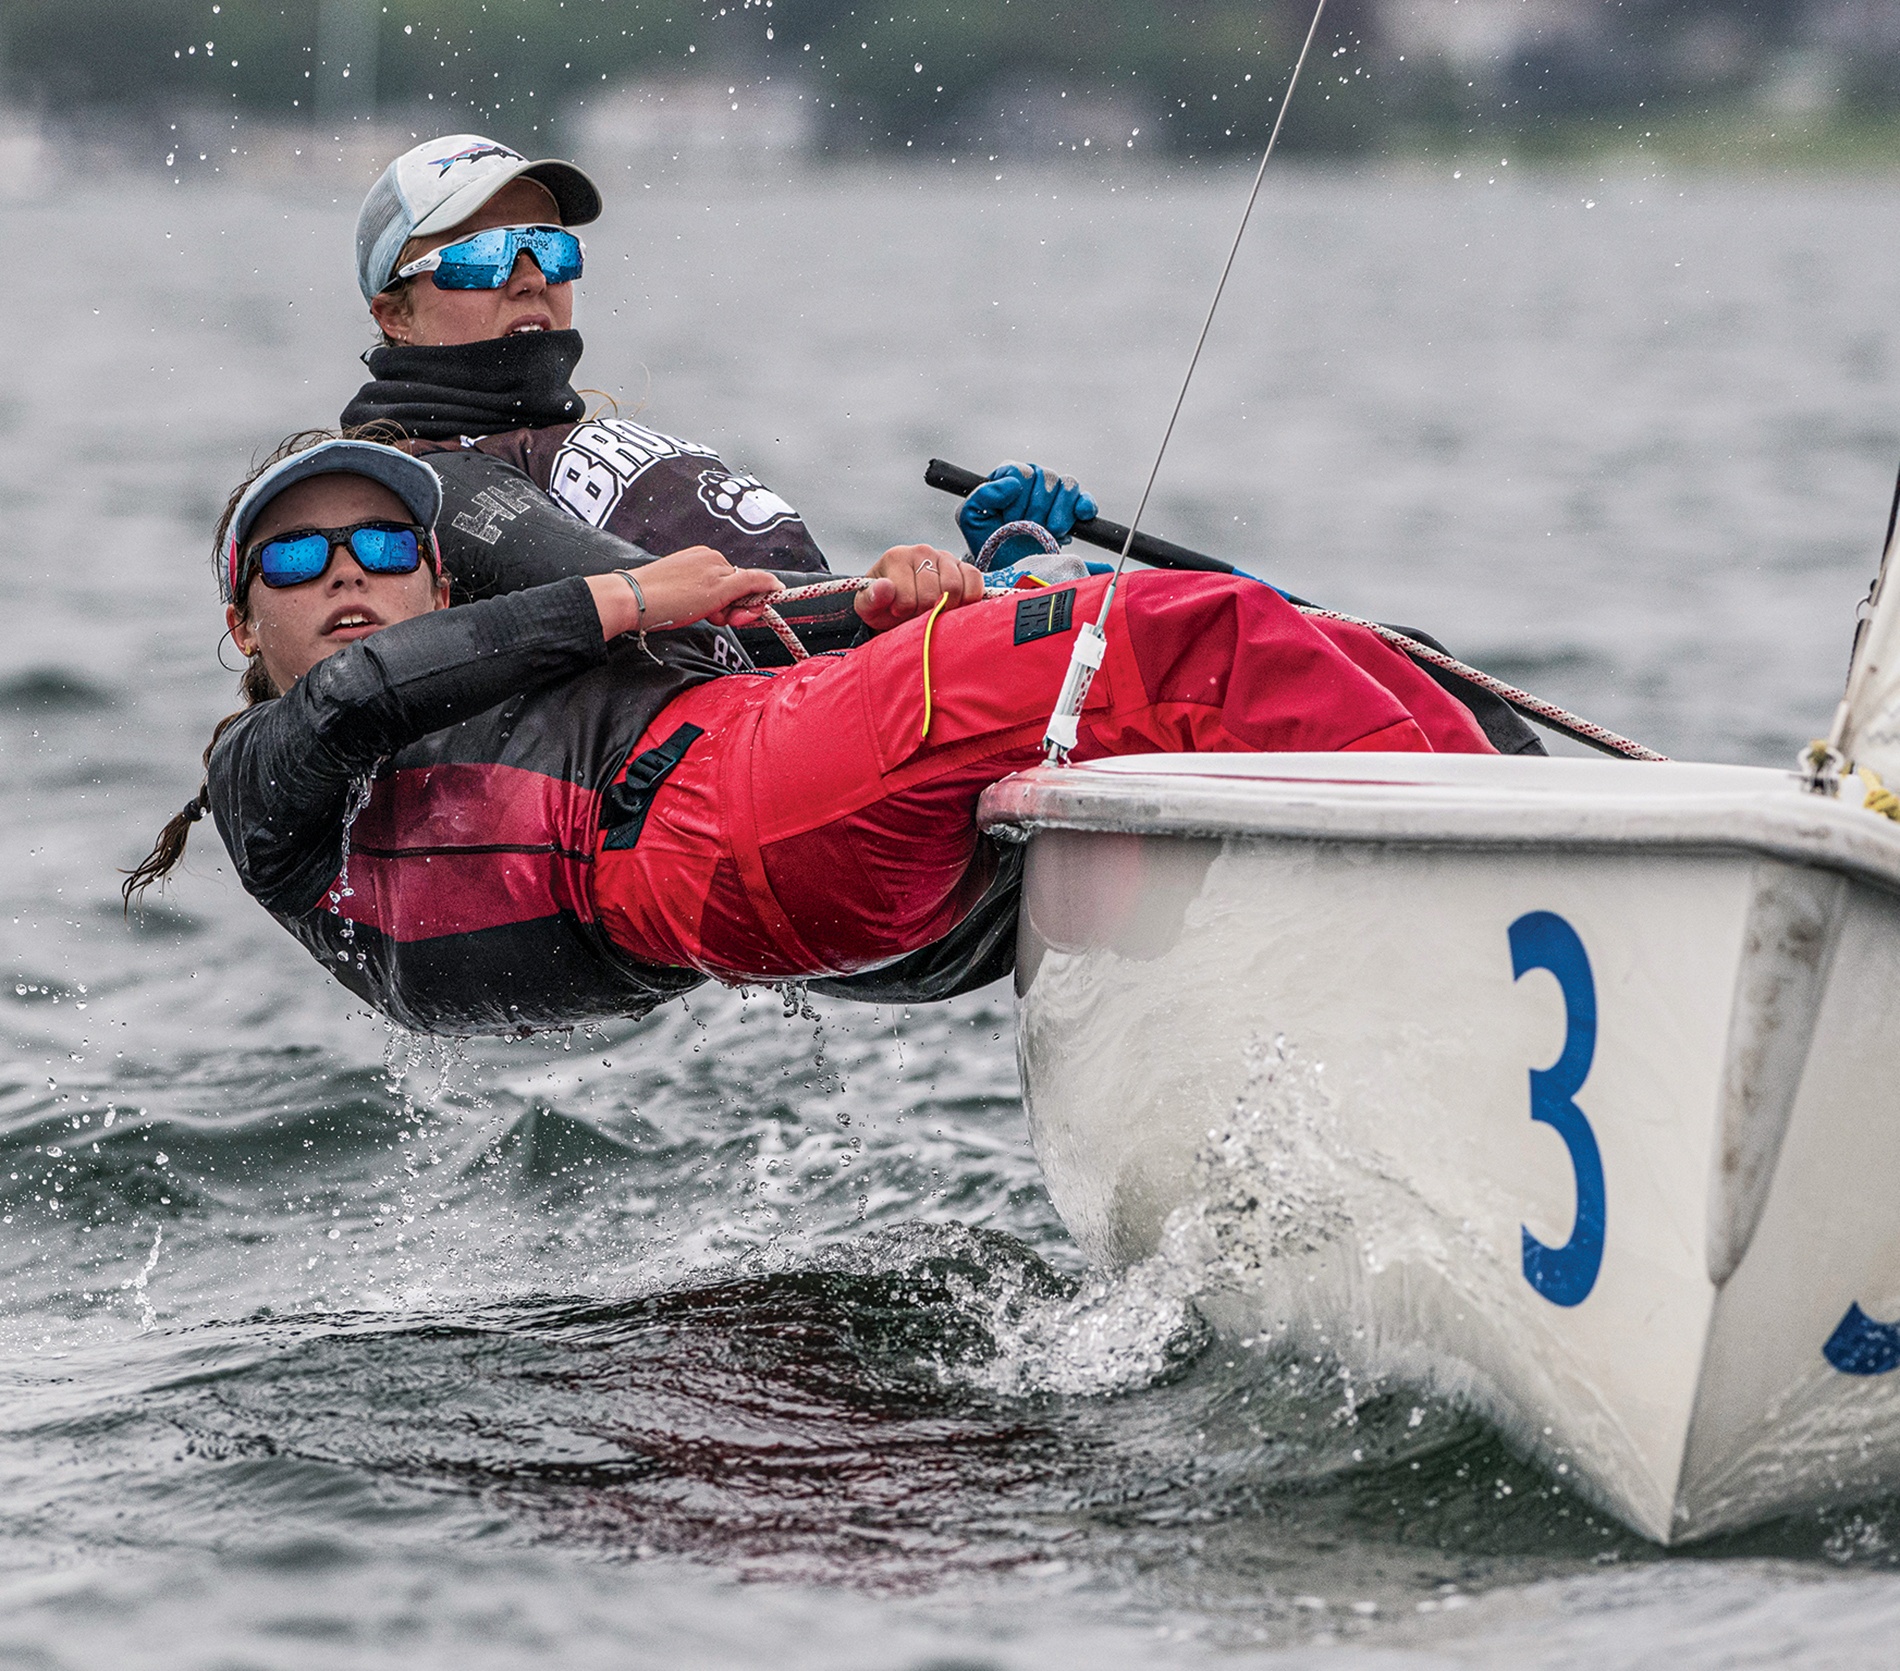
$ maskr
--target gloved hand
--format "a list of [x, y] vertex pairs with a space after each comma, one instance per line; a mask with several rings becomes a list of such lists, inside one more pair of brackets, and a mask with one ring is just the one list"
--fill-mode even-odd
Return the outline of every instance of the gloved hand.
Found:
[[[1008, 521], [1031, 520], [1042, 525], [1061, 542], [1068, 543], [1076, 522], [1092, 519], [1097, 513], [1096, 502], [1069, 477], [1053, 478], [1037, 466], [1009, 461], [995, 467], [988, 480], [968, 494], [956, 516], [972, 555], [978, 554], [989, 536]], [[1004, 566], [1037, 548], [1026, 537], [1007, 541], [992, 560], [992, 567]]]

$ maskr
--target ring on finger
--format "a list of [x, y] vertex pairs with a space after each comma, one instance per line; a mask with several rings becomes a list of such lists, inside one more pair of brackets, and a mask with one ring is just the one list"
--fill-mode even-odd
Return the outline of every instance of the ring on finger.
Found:
[[922, 561], [918, 564], [919, 571], [926, 570], [935, 571], [936, 567], [934, 560], [927, 559]]

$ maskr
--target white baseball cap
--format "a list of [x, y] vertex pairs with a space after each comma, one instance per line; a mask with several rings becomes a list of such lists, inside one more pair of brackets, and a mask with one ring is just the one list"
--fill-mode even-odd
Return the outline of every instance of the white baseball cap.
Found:
[[412, 238], [450, 229], [473, 214], [517, 177], [532, 179], [550, 191], [564, 226], [584, 225], [600, 217], [603, 200], [594, 182], [571, 162], [549, 159], [532, 161], [508, 147], [479, 135], [457, 134], [430, 140], [409, 150], [389, 165], [365, 198], [356, 225], [356, 251], [359, 285], [366, 300], [371, 300], [389, 284], [404, 245]]

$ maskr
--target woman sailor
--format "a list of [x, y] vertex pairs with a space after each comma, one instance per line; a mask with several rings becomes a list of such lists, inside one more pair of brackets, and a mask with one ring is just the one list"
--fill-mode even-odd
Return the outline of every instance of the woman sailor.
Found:
[[[871, 970], [938, 942], [968, 914], [995, 865], [974, 824], [977, 799], [988, 784], [1035, 762], [1077, 628], [1100, 610], [1103, 578], [985, 600], [975, 572], [927, 546], [888, 553], [894, 567], [939, 578], [941, 606], [841, 654], [815, 656], [781, 672], [736, 671], [716, 647], [722, 628], [753, 620], [778, 582], [699, 545], [635, 568], [548, 580], [500, 575], [491, 596], [455, 608], [433, 533], [443, 494], [438, 475], [405, 452], [360, 440], [299, 438], [233, 496], [217, 541], [228, 628], [249, 660], [245, 709], [221, 724], [207, 753], [207, 783], [126, 883], [127, 900], [178, 862], [190, 823], [209, 808], [244, 885], [352, 991], [404, 1026], [440, 1032], [510, 1031], [637, 1014], [703, 980], [777, 981]], [[1304, 618], [1268, 586], [1224, 576], [1143, 572], [1126, 576], [1108, 619], [1108, 653], [1083, 709], [1076, 759], [1147, 750], [1490, 750], [1467, 710], [1367, 631]]]
[[[448, 500], [440, 534], [458, 600], [486, 595], [502, 569], [513, 583], [577, 572], [609, 572], [642, 555], [705, 544], [738, 565], [792, 575], [826, 572], [826, 560], [793, 507], [756, 478], [727, 466], [712, 449], [617, 417], [587, 418], [571, 379], [583, 347], [572, 316], [586, 252], [572, 228], [596, 221], [604, 205], [594, 181], [569, 161], [532, 160], [486, 137], [462, 134], [426, 141], [392, 161], [363, 201], [356, 229], [356, 276], [385, 343], [365, 356], [372, 375], [341, 415], [346, 430], [373, 426], [437, 468]], [[793, 623], [814, 650], [855, 643], [863, 626], [884, 627], [934, 607], [944, 588], [941, 574], [889, 555], [871, 572], [892, 582], [873, 592], [815, 602], [794, 613]], [[1005, 521], [1033, 518], [1062, 539], [1096, 508], [1074, 485], [1026, 466], [1004, 466], [966, 504], [959, 518], [973, 551]], [[768, 638], [750, 641], [779, 661]]]

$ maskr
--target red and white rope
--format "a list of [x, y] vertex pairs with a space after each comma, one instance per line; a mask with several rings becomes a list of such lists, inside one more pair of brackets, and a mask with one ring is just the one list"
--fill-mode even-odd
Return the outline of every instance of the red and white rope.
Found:
[[798, 602], [833, 595], [863, 590], [873, 584], [872, 576], [845, 576], [766, 594], [778, 602]]
[[[1664, 763], [1669, 757], [1540, 698], [1385, 625], [1344, 613], [1309, 605], [1297, 605], [1303, 615], [1352, 625], [1368, 630], [1413, 659], [1458, 676], [1577, 741], [1634, 760]], [[770, 594], [777, 605], [860, 591], [872, 583], [868, 576], [839, 577]], [[796, 661], [809, 658], [809, 653], [774, 606], [764, 606], [760, 617]]]
[[[873, 583], [866, 575], [839, 578], [766, 594], [778, 604], [790, 603], [862, 590]], [[760, 619], [776, 636], [795, 662], [809, 659], [810, 654], [792, 628], [771, 604], [762, 604]], [[759, 602], [751, 598], [745, 602]]]
[[1522, 690], [1389, 627], [1365, 619], [1311, 605], [1297, 605], [1306, 616], [1354, 625], [1369, 630], [1413, 659], [1454, 674], [1501, 698], [1513, 707], [1582, 743], [1638, 761], [1665, 762], [1668, 757]]

